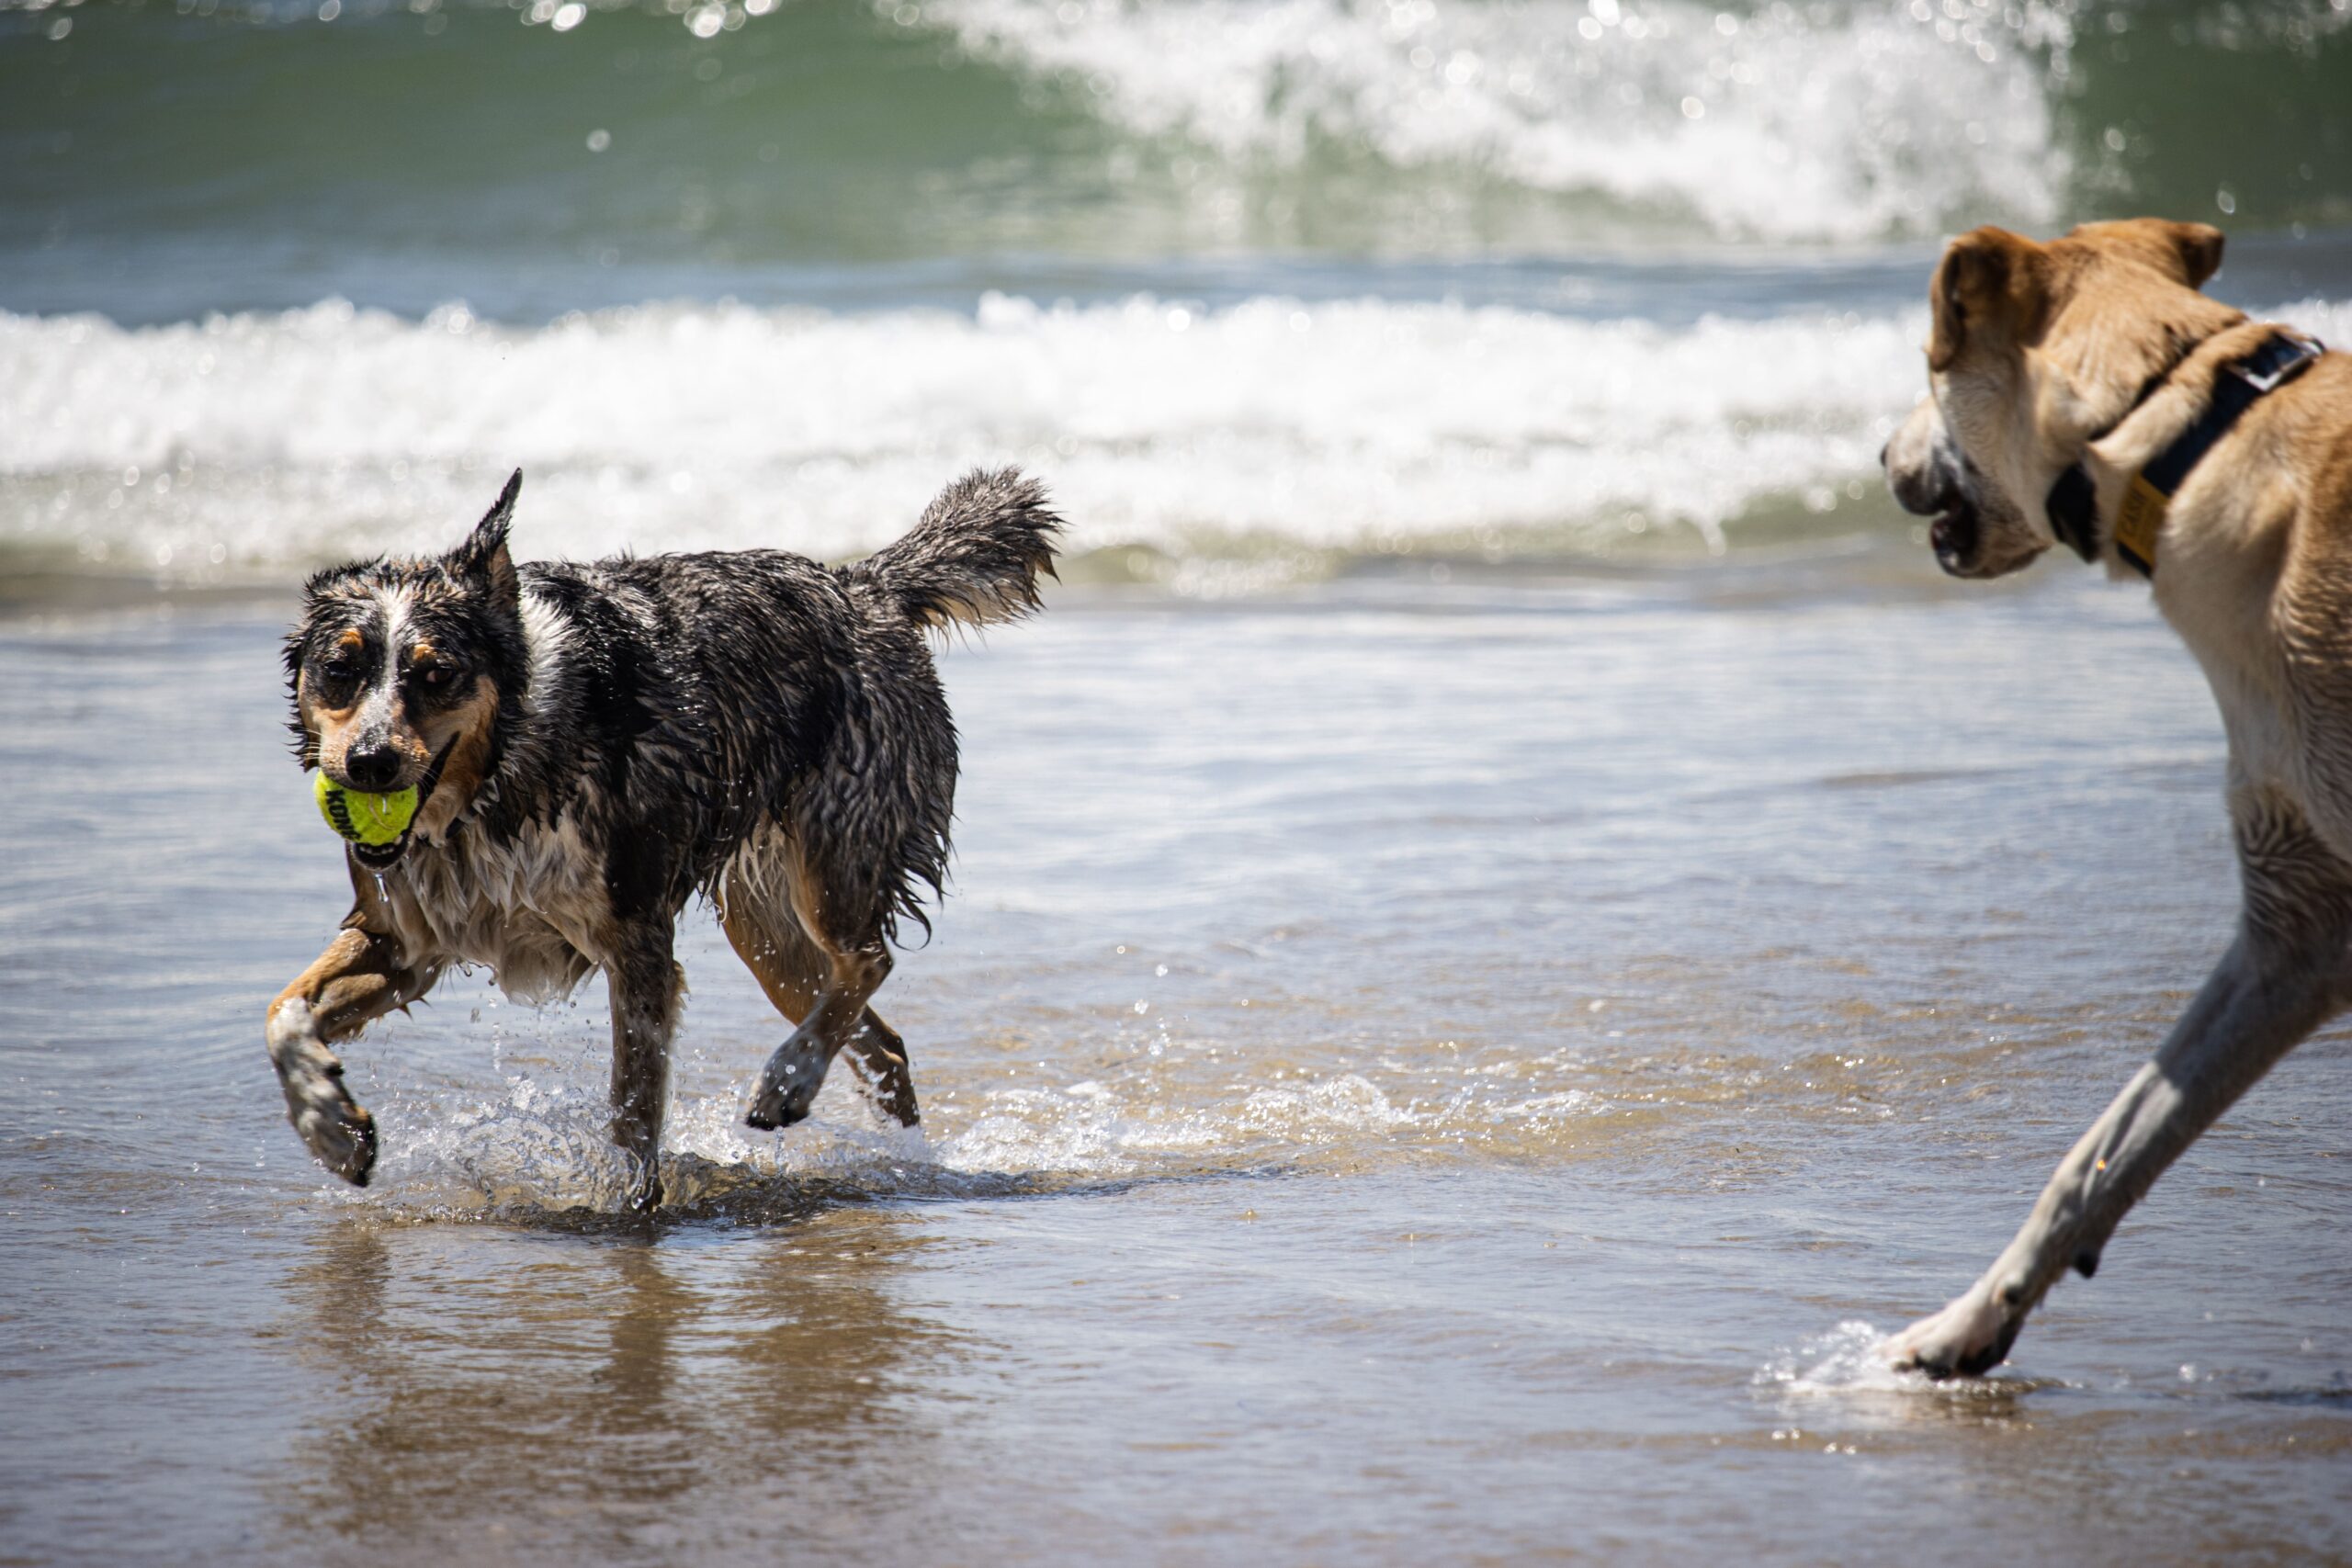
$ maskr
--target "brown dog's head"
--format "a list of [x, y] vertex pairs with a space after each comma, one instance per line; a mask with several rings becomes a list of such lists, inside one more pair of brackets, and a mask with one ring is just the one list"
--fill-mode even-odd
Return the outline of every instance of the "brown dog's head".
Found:
[[493, 765], [500, 723], [518, 704], [528, 674], [517, 576], [506, 541], [522, 475], [517, 472], [466, 541], [443, 558], [354, 563], [318, 573], [306, 583], [304, 618], [287, 640], [286, 665], [294, 703], [298, 755], [348, 789], [378, 794], [418, 786], [423, 796], [411, 831], [389, 847], [352, 846], [361, 862], [379, 869], [397, 862], [416, 831], [436, 839], [469, 801]]
[[2222, 235], [2207, 225], [2143, 219], [2085, 224], [2047, 246], [1995, 227], [1979, 228], [1948, 246], [1930, 286], [1929, 393], [1886, 447], [1882, 459], [1897, 502], [1909, 512], [1936, 518], [1930, 539], [1944, 570], [1963, 578], [1995, 578], [2027, 565], [2055, 541], [2042, 503], [2054, 481], [2196, 343], [2244, 318], [2197, 292], [2221, 265]]

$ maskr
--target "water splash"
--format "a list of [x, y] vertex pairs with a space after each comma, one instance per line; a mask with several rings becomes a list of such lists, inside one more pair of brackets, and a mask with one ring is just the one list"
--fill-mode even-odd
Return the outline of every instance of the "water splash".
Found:
[[1890, 1393], [1925, 1391], [1936, 1386], [1920, 1372], [1897, 1371], [1883, 1353], [1890, 1337], [1864, 1320], [1847, 1320], [1827, 1332], [1809, 1337], [1793, 1349], [1782, 1351], [1756, 1374], [1757, 1385], [1795, 1397], [1834, 1396], [1856, 1393]]
[[[1897, 1370], [1884, 1354], [1892, 1337], [1862, 1320], [1847, 1320], [1826, 1333], [1808, 1337], [1793, 1349], [1781, 1351], [1753, 1376], [1756, 1387], [1789, 1416], [1807, 1426], [1827, 1417], [1863, 1428], [1898, 1428], [1920, 1422], [2000, 1425], [2020, 1417], [2024, 1399], [2042, 1390], [2067, 1385], [2056, 1381], [2010, 1375], [1952, 1378], [1938, 1382], [1914, 1370]], [[1801, 1427], [1791, 1431], [1792, 1438], [1806, 1438]]]
[[[661, 1158], [665, 1206], [673, 1212], [761, 1214], [840, 1201], [1013, 1194], [1226, 1173], [1265, 1173], [1358, 1157], [1363, 1151], [1473, 1147], [1505, 1156], [1570, 1145], [1611, 1106], [1588, 1090], [1468, 1085], [1431, 1101], [1405, 1099], [1361, 1073], [1344, 1071], [1278, 1083], [1233, 1086], [1222, 1094], [1141, 1077], [1117, 1082], [949, 1090], [932, 1100], [924, 1124], [904, 1129], [872, 1111], [852, 1090], [830, 1084], [812, 1118], [780, 1135], [749, 1131], [740, 1121], [752, 1081], [680, 1095], [668, 1120]], [[393, 1098], [378, 1108], [385, 1151], [366, 1201], [406, 1215], [436, 1218], [625, 1212], [634, 1185], [634, 1163], [611, 1145], [604, 1094], [588, 1074], [516, 1072], [488, 1095]]]

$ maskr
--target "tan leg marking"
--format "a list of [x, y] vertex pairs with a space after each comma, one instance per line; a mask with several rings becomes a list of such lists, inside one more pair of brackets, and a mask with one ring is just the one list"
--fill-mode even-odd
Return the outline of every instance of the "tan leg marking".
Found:
[[392, 938], [351, 923], [337, 934], [319, 958], [280, 993], [268, 1009], [265, 1037], [284, 1093], [291, 1123], [322, 1165], [356, 1185], [365, 1186], [378, 1153], [373, 1118], [354, 1101], [343, 1084], [343, 1066], [327, 1046], [357, 1032], [370, 1020], [418, 998], [429, 988], [438, 970], [411, 968], [400, 964]]
[[781, 1014], [799, 1026], [768, 1065], [752, 1110], [752, 1125], [786, 1125], [803, 1118], [833, 1055], [846, 1047], [855, 1059], [861, 1089], [876, 1106], [904, 1126], [917, 1123], [919, 1110], [903, 1041], [865, 1004], [890, 969], [888, 954], [837, 950], [823, 942], [808, 921], [821, 902], [806, 895], [805, 863], [794, 857], [791, 909], [770, 908], [731, 879], [722, 890], [721, 922], [731, 944]]

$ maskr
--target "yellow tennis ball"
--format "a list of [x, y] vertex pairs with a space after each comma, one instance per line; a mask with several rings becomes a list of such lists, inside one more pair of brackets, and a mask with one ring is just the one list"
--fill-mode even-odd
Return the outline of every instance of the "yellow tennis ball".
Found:
[[371, 846], [391, 845], [407, 829], [418, 808], [418, 791], [412, 787], [382, 795], [349, 790], [331, 780], [322, 769], [315, 773], [314, 794], [321, 811], [329, 825], [348, 840]]

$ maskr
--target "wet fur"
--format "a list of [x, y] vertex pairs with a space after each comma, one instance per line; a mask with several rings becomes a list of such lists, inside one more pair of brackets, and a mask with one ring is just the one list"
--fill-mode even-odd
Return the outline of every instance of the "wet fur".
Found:
[[[2352, 1004], [2352, 356], [2332, 353], [2255, 403], [2187, 477], [2159, 532], [2153, 599], [2206, 670], [2230, 738], [2229, 795], [2245, 892], [2236, 940], [2158, 1051], [2066, 1156], [2011, 1244], [1960, 1298], [1889, 1341], [1890, 1358], [1938, 1376], [1982, 1371], [2004, 1359], [2028, 1314], [2069, 1267], [2089, 1277], [2117, 1224], [2181, 1152], [2296, 1043]], [[1993, 578], [2029, 565], [2055, 542], [2043, 501], [2059, 475], [2081, 460], [2098, 494], [2096, 554], [2113, 578], [2139, 581], [2115, 548], [2111, 527], [2131, 478], [2202, 414], [2222, 368], [2265, 342], [2268, 328], [2198, 292], [2221, 263], [2222, 237], [2209, 226], [2139, 220], [2084, 226], [2046, 245], [1994, 228], [1976, 231], [1950, 246], [1931, 285], [1930, 393], [1888, 446], [1884, 461], [1895, 497], [1912, 512], [1934, 516], [1937, 557], [1954, 576]]]
[[1009, 470], [972, 474], [940, 495], [908, 536], [868, 559], [842, 569], [770, 550], [514, 565], [505, 544], [520, 475], [467, 541], [445, 558], [356, 563], [317, 574], [286, 651], [299, 757], [350, 788], [430, 786], [413, 826], [390, 856], [349, 850], [356, 904], [329, 950], [271, 1006], [267, 1037], [296, 1128], [329, 1169], [364, 1185], [376, 1153], [373, 1122], [345, 1091], [330, 1043], [424, 993], [448, 965], [487, 965], [510, 995], [559, 997], [601, 968], [612, 992], [614, 1137], [636, 1163], [638, 1204], [660, 1201], [656, 1160], [682, 978], [671, 954], [675, 917], [698, 892], [718, 905], [731, 942], [797, 1029], [770, 1063], [749, 1114], [758, 1127], [801, 1119], [833, 1056], [848, 1047], [879, 1103], [907, 1124], [918, 1114], [902, 1044], [865, 1004], [890, 969], [889, 945], [944, 878], [957, 761], [956, 735], [925, 641], [926, 627], [1008, 618], [1034, 610], [1059, 525], [1035, 482]]

